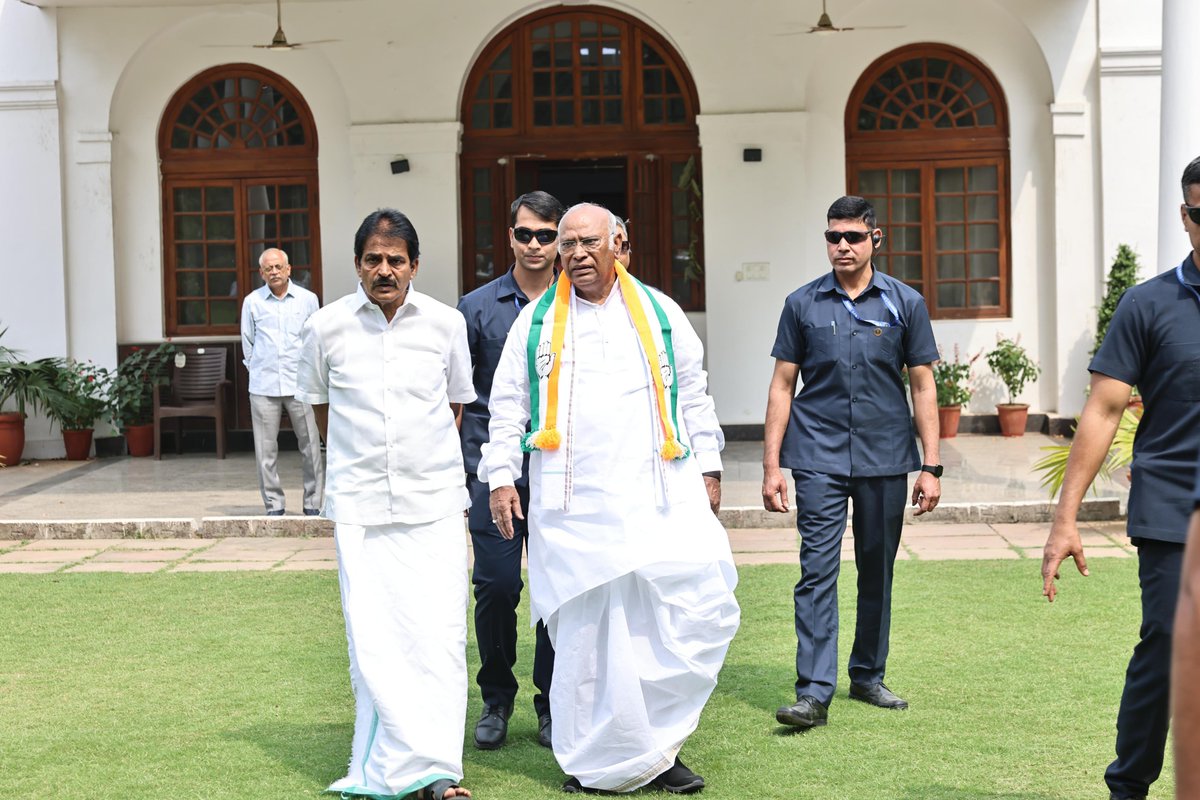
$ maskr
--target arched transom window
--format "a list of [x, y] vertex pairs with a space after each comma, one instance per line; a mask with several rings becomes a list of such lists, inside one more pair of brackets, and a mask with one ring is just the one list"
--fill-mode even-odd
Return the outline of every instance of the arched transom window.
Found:
[[700, 180], [696, 90], [680, 57], [659, 34], [634, 17], [612, 9], [591, 5], [570, 10], [558, 7], [534, 13], [510, 25], [486, 46], [468, 77], [461, 110], [464, 127], [462, 164], [463, 230], [463, 291], [468, 291], [504, 272], [511, 258], [507, 238], [509, 203], [518, 195], [538, 188], [552, 193], [569, 205], [582, 200], [600, 202], [630, 222], [633, 256], [631, 268], [643, 280], [668, 292], [687, 309], [703, 309]]
[[1007, 111], [1002, 91], [986, 67], [968, 54], [948, 46], [927, 44], [906, 47], [883, 56], [865, 71], [852, 92], [845, 115], [849, 190], [872, 201], [887, 237], [876, 262], [880, 268], [923, 292], [933, 318], [1005, 317], [1010, 315], [1009, 160]]
[[163, 184], [165, 318], [167, 335], [237, 334], [241, 301], [248, 292], [262, 285], [256, 261], [264, 249], [275, 247], [285, 250], [293, 267], [291, 280], [321, 293], [317, 198], [317, 140], [310, 112], [296, 89], [281, 77], [253, 65], [235, 64], [208, 70], [186, 83], [169, 102], [160, 126], [159, 143]]

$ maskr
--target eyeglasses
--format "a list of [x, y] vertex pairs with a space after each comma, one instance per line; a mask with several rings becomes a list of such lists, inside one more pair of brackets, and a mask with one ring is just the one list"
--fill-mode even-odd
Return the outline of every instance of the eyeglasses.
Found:
[[589, 237], [581, 239], [561, 241], [558, 246], [558, 250], [560, 254], [565, 255], [572, 253], [578, 246], [582, 246], [586, 252], [594, 252], [598, 250], [604, 241], [603, 237]]
[[523, 244], [527, 244], [535, 237], [540, 245], [548, 245], [557, 239], [558, 233], [556, 229], [542, 229], [534, 230], [523, 227], [518, 227], [513, 230], [513, 236], [516, 241]]
[[824, 236], [827, 242], [832, 245], [837, 245], [844, 238], [848, 244], [854, 245], [859, 244], [867, 240], [871, 235], [869, 231], [832, 231], [828, 230], [824, 232]]
[[1200, 206], [1189, 206], [1185, 204], [1184, 207], [1190, 219], [1196, 224], [1200, 225]]

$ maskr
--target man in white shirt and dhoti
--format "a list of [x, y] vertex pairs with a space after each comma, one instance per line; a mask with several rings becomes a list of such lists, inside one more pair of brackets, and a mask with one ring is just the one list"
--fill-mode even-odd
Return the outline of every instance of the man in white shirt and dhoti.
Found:
[[490, 441], [484, 447], [478, 476], [491, 487], [491, 510], [503, 535], [512, 536], [512, 519], [522, 514], [513, 479], [520, 473], [523, 450], [530, 453], [529, 567], [533, 618], [545, 621], [556, 655], [550, 696], [553, 752], [568, 777], [563, 791], [630, 791], [647, 784], [676, 793], [699, 791], [705, 782], [678, 759], [712, 691], [741, 614], [733, 594], [737, 579], [726, 533], [714, 515], [719, 508], [722, 437], [702, 366], [703, 346], [677, 303], [640, 283], [616, 260], [624, 239], [611, 212], [592, 204], [572, 207], [559, 223], [559, 245], [564, 273], [540, 301], [524, 308], [510, 331], [492, 386]]
[[467, 696], [466, 654], [467, 562], [463, 510], [469, 505], [453, 406], [475, 399], [464, 317], [456, 310], [414, 290], [410, 284], [418, 269], [419, 245], [415, 229], [402, 213], [386, 208], [368, 215], [355, 235], [354, 254], [360, 284], [355, 292], [314, 313], [305, 328], [297, 398], [312, 404], [328, 449], [324, 515], [334, 521], [341, 596], [349, 646], [350, 671], [357, 712], [348, 774], [328, 788], [343, 795], [388, 798], [414, 794], [420, 800], [471, 796], [459, 786]]

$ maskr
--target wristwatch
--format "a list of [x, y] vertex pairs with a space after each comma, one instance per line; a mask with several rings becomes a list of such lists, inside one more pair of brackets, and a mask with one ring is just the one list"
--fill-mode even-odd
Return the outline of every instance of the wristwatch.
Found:
[[930, 473], [936, 478], [940, 479], [942, 477], [944, 470], [944, 466], [940, 465], [922, 465], [920, 469], [924, 472]]

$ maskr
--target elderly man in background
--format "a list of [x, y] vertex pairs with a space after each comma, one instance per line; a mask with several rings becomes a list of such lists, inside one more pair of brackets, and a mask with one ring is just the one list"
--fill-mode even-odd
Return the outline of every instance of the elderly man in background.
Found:
[[291, 266], [284, 250], [269, 248], [259, 258], [260, 274], [266, 284], [246, 296], [241, 313], [241, 333], [245, 365], [249, 374], [249, 396], [259, 485], [267, 516], [282, 516], [285, 511], [285, 498], [278, 472], [278, 435], [283, 410], [287, 410], [302, 458], [304, 496], [302, 508], [305, 515], [314, 516], [320, 514], [324, 485], [324, 467], [315, 420], [311, 407], [294, 397], [300, 354], [300, 332], [307, 319], [320, 308], [316, 294], [290, 281]]
[[614, 216], [600, 205], [578, 204], [559, 223], [560, 278], [538, 303], [525, 307], [511, 329], [492, 385], [490, 439], [484, 449], [478, 476], [490, 484], [492, 514], [504, 536], [524, 514], [513, 480], [520, 474], [523, 451], [530, 452], [529, 566], [533, 617], [546, 623], [556, 655], [550, 696], [553, 752], [568, 777], [563, 789], [571, 794], [594, 789], [627, 792], [648, 784], [677, 794], [701, 790], [705, 781], [680, 762], [679, 755], [713, 689], [741, 614], [733, 594], [736, 576], [726, 534], [715, 515], [719, 508], [722, 435], [706, 384], [701, 343], [676, 302], [632, 278], [616, 258], [624, 243]]
[[368, 215], [355, 235], [354, 254], [360, 283], [356, 291], [314, 314], [304, 332], [298, 396], [312, 404], [329, 453], [325, 515], [334, 521], [341, 593], [357, 712], [349, 771], [327, 790], [347, 796], [389, 797], [413, 794], [420, 800], [470, 796], [456, 784], [462, 776], [462, 736], [467, 700], [466, 654], [467, 556], [462, 513], [468, 504], [454, 405], [474, 400], [465, 322], [461, 313], [411, 288], [419, 265], [419, 239], [409, 219], [400, 212], [388, 208]]

